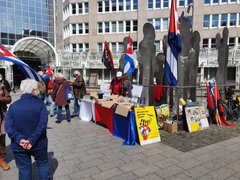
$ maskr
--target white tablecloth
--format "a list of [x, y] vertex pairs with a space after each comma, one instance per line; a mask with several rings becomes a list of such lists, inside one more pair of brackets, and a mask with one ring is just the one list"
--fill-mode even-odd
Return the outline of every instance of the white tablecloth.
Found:
[[83, 121], [91, 121], [93, 119], [95, 122], [95, 111], [94, 109], [95, 101], [94, 101], [87, 99], [81, 99], [80, 105], [80, 109], [79, 118]]

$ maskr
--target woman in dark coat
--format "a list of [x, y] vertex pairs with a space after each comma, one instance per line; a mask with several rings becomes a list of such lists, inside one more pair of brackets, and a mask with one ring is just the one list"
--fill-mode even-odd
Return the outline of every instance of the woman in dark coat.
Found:
[[66, 81], [62, 73], [58, 73], [55, 80], [53, 84], [53, 91], [52, 96], [53, 100], [57, 106], [57, 119], [56, 123], [60, 123], [62, 119], [62, 106], [65, 106], [66, 114], [68, 123], [69, 122], [71, 121], [71, 118], [69, 106], [69, 102], [67, 100], [66, 88], [70, 88], [70, 84]]

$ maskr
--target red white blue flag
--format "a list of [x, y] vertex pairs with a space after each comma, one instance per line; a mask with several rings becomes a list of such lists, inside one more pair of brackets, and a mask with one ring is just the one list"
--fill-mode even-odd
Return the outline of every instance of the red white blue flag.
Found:
[[166, 60], [165, 67], [165, 76], [169, 85], [172, 86], [176, 86], [178, 81], [178, 75], [177, 77], [178, 69], [178, 56], [181, 51], [181, 42], [180, 35], [178, 18], [176, 6], [176, 0], [172, 0], [171, 6], [170, 19], [169, 29], [168, 36], [168, 44]]
[[29, 65], [22, 61], [9, 51], [2, 46], [0, 44], [0, 60], [3, 60], [11, 62], [17, 65], [18, 65], [18, 66], [27, 78], [34, 79], [38, 81], [43, 79], [38, 75], [36, 71], [32, 69]]
[[128, 40], [127, 49], [125, 55], [125, 61], [124, 70], [124, 74], [128, 74], [129, 77], [135, 69], [135, 66], [133, 56], [133, 48], [132, 41], [130, 35], [128, 36]]

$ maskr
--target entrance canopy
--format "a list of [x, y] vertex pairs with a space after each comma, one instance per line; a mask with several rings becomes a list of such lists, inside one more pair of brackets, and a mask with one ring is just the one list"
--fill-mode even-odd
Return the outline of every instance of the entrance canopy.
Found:
[[55, 48], [49, 42], [44, 39], [36, 37], [25, 37], [16, 42], [13, 47], [11, 51], [12, 51], [12, 53], [16, 54], [16, 52], [28, 52], [32, 53], [36, 55], [36, 57], [40, 59], [42, 64], [51, 65], [52, 65], [56, 64], [57, 60], [57, 54]]

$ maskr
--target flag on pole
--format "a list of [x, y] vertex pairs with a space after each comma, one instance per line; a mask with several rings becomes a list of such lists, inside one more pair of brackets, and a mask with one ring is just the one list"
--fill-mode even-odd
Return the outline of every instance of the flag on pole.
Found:
[[207, 97], [208, 107], [213, 110], [214, 110], [215, 105], [214, 104], [213, 96], [211, 90], [210, 83], [209, 86], [206, 82]]
[[107, 69], [108, 70], [110, 71], [114, 69], [114, 66], [112, 54], [110, 50], [107, 42], [105, 40], [104, 44], [104, 48], [102, 58], [102, 62], [105, 66]]
[[54, 74], [54, 72], [52, 71], [50, 66], [48, 66], [48, 67], [44, 74], [42, 78], [45, 80], [46, 79], [50, 79]]
[[128, 74], [129, 77], [135, 69], [135, 66], [133, 58], [133, 50], [132, 41], [130, 35], [128, 37], [127, 51], [126, 49], [125, 58], [124, 73], [124, 74]]
[[34, 79], [37, 81], [41, 80], [43, 79], [39, 76], [35, 70], [34, 70], [28, 65], [24, 62], [22, 61], [9, 51], [2, 46], [0, 44], [0, 60], [3, 60], [11, 62], [17, 65], [18, 65], [18, 66], [27, 78]]
[[176, 4], [176, 0], [172, 0], [170, 14], [170, 20], [168, 36], [168, 43], [166, 59], [165, 68], [165, 76], [169, 85], [172, 86], [176, 86], [178, 81], [177, 71], [178, 67], [178, 55], [181, 51], [181, 42], [180, 35], [178, 18]]

